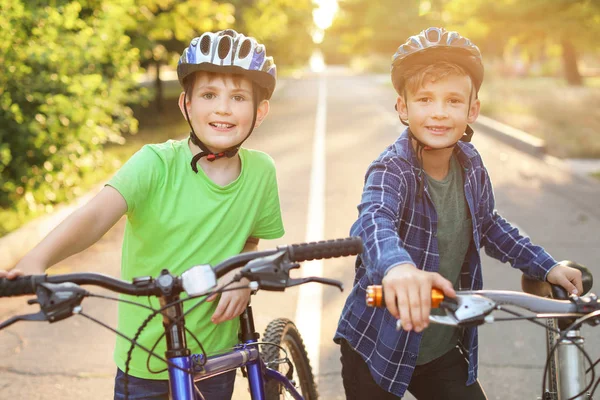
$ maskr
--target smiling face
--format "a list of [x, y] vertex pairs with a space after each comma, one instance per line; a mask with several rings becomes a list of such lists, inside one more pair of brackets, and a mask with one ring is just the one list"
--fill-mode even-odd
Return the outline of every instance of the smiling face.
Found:
[[[185, 110], [183, 106], [187, 106], [188, 113], [195, 135], [210, 150], [215, 153], [224, 151], [241, 143], [247, 136], [252, 125], [254, 113], [253, 98], [253, 86], [251, 81], [243, 77], [221, 74], [198, 72], [194, 79], [186, 99], [185, 93], [180, 94], [179, 105], [185, 118]], [[268, 112], [269, 106], [268, 101], [261, 100], [258, 107], [255, 127], [260, 124]]]
[[470, 77], [458, 71], [446, 68], [445, 72], [441, 72], [433, 67], [432, 72], [423, 74], [412, 82], [408, 81], [404, 96], [399, 96], [397, 102], [398, 113], [402, 119], [408, 121], [411, 131], [420, 141], [434, 149], [440, 149], [455, 144], [464, 134], [467, 124], [474, 122], [479, 113], [480, 104], [475, 95]]

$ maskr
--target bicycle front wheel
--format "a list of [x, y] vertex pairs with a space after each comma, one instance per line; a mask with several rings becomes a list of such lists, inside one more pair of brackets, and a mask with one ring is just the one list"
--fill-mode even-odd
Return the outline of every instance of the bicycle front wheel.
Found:
[[[284, 348], [292, 365], [292, 380], [296, 387], [301, 393], [305, 400], [314, 400], [318, 399], [318, 394], [312, 371], [306, 350], [302, 339], [296, 327], [292, 321], [284, 318], [273, 320], [267, 327], [263, 337], [265, 342], [273, 343]], [[281, 349], [275, 346], [263, 345], [262, 358], [269, 368], [276, 370], [284, 375], [290, 376], [290, 367], [286, 362], [278, 363], [285, 355]], [[292, 398], [282, 385], [278, 382], [274, 380], [267, 380], [265, 383], [265, 390], [266, 400], [274, 400]]]

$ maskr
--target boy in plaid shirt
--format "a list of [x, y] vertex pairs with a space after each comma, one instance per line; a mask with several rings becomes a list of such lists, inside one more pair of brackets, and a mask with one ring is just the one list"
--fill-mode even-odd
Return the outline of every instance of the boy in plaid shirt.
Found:
[[[581, 272], [559, 264], [542, 248], [534, 245], [496, 212], [491, 182], [478, 152], [469, 142], [473, 132], [468, 124], [476, 120], [481, 106], [477, 95], [483, 80], [483, 66], [480, 51], [472, 42], [457, 33], [440, 28], [428, 28], [401, 45], [393, 58], [391, 76], [398, 95], [396, 106], [400, 119], [408, 128], [370, 166], [367, 172], [358, 218], [350, 232], [362, 238], [366, 250], [357, 258], [354, 286], [344, 307], [334, 340], [341, 345], [343, 382], [348, 399], [392, 399], [402, 397], [408, 389], [417, 399], [487, 399], [477, 379], [477, 329], [429, 324], [431, 289], [435, 287], [442, 290], [446, 296], [455, 297], [455, 289], [482, 289], [480, 250], [483, 246], [488, 254], [521, 270], [529, 276], [563, 286], [570, 293], [582, 293]], [[373, 284], [383, 284], [386, 308], [367, 308], [365, 304], [366, 287]], [[403, 331], [396, 331], [396, 319], [401, 319]]]

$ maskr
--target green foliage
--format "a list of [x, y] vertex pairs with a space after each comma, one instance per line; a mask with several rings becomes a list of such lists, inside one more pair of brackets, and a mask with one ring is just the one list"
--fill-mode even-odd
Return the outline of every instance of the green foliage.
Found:
[[[122, 141], [121, 132], [136, 132], [137, 124], [127, 103], [135, 101], [134, 83], [138, 54], [122, 30], [128, 19], [126, 9], [131, 6], [131, 0], [55, 0], [50, 7], [46, 2], [26, 0], [0, 0], [0, 63], [5, 71], [0, 77], [0, 211], [13, 208], [34, 213], [75, 196], [78, 185], [85, 176], [104, 166], [102, 147], [105, 143]], [[0, 220], [0, 231], [7, 229]]]
[[127, 11], [131, 22], [127, 27], [127, 34], [131, 37], [133, 45], [139, 49], [142, 65], [147, 65], [151, 63], [175, 64], [178, 57], [191, 40], [201, 32], [218, 30], [230, 27], [234, 22], [232, 5], [228, 3], [221, 3], [211, 0], [136, 0]]
[[[600, 48], [597, 38], [600, 33], [600, 3], [596, 0], [531, 0], [522, 2], [511, 0], [497, 0], [492, 2], [484, 0], [454, 0], [446, 2], [446, 11], [450, 14], [453, 24], [462, 24], [462, 21], [471, 20], [471, 27], [486, 26], [489, 34], [499, 39], [518, 38], [520, 43], [537, 45], [550, 37], [557, 42], [567, 36], [582, 49], [596, 50]], [[505, 29], [510, 25], [510, 30]]]
[[235, 8], [235, 28], [247, 35], [253, 36], [266, 45], [268, 54], [273, 56], [279, 68], [283, 67], [290, 68], [305, 65], [308, 61], [315, 47], [311, 37], [315, 28], [312, 13], [314, 6], [312, 0], [230, 0]]
[[[391, 57], [399, 46], [410, 36], [418, 33], [429, 26], [441, 26], [441, 1], [403, 0], [379, 0], [376, 7], [371, 0], [342, 0], [338, 2], [340, 9], [338, 15], [334, 21], [332, 27], [327, 30], [324, 41], [324, 46], [330, 53], [334, 47], [330, 43], [341, 42], [337, 49], [341, 53], [354, 55], [376, 53]], [[336, 54], [326, 54], [326, 58], [336, 58]]]
[[595, 87], [579, 87], [569, 86], [563, 79], [550, 77], [530, 78], [508, 78], [491, 73], [487, 77], [480, 93], [482, 114], [541, 138], [546, 142], [548, 154], [563, 158], [600, 158], [600, 142], [599, 138], [600, 126], [600, 109], [589, 105], [600, 104], [600, 90]]
[[[469, 36], [477, 31], [486, 35], [481, 40], [477, 37], [477, 43], [486, 55], [490, 47], [503, 50], [505, 59], [516, 58], [521, 62], [538, 64], [548, 71], [552, 70], [552, 60], [561, 59], [563, 75], [569, 84], [578, 85], [582, 84], [578, 64], [579, 56], [584, 53], [597, 54], [600, 50], [597, 38], [600, 33], [600, 3], [596, 0], [530, 0], [526, 2], [519, 2], [512, 0], [500, 0], [492, 2], [481, 0], [452, 0], [447, 3], [446, 10], [450, 16], [454, 25], [459, 25], [461, 30]], [[552, 49], [558, 46], [561, 50], [555, 55]], [[461, 25], [465, 21], [469, 21], [469, 25]]]
[[[339, 0], [340, 12], [332, 27], [327, 30], [323, 48], [327, 51], [326, 58], [333, 59], [339, 58], [336, 52], [351, 55], [377, 53], [391, 56], [399, 45], [409, 36], [417, 33], [428, 26], [439, 26], [458, 31], [471, 39], [479, 46], [487, 60], [512, 54], [522, 57], [523, 53], [538, 64], [549, 62], [549, 66], [544, 66], [547, 70], [556, 69], [556, 61], [561, 55], [566, 78], [577, 78], [577, 55], [584, 53], [598, 54], [600, 45], [597, 39], [600, 34], [600, 0], [530, 0], [526, 1], [504, 0], [380, 0], [375, 8], [370, 0]], [[551, 49], [558, 45], [562, 49], [558, 54], [551, 54]]]

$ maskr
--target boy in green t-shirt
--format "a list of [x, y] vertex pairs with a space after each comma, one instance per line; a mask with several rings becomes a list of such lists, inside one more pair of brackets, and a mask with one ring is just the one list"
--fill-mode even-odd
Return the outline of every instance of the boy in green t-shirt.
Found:
[[[38, 274], [65, 258], [85, 249], [100, 239], [123, 215], [127, 216], [122, 252], [122, 279], [129, 280], [137, 276], [157, 276], [163, 267], [177, 275], [196, 264], [214, 264], [240, 252], [256, 250], [259, 238], [272, 239], [284, 236], [274, 162], [267, 154], [241, 147], [256, 126], [260, 125], [269, 112], [269, 100], [276, 85], [276, 67], [264, 46], [251, 37], [247, 37], [232, 30], [206, 33], [192, 40], [180, 58], [177, 71], [179, 80], [184, 90], [179, 99], [179, 106], [191, 129], [190, 138], [145, 146], [133, 156], [92, 200], [61, 223], [8, 274], [0, 270], [0, 276], [14, 277], [22, 272]], [[249, 288], [226, 292], [197, 308], [186, 316], [187, 327], [194, 333], [209, 354], [227, 349], [236, 343], [240, 315], [249, 301]], [[147, 354], [137, 348], [132, 353], [128, 390], [136, 398], [168, 398], [167, 372], [151, 373], [146, 367]], [[235, 376], [235, 371], [197, 383], [206, 400], [231, 398]], [[147, 315], [134, 305], [119, 303], [118, 330], [129, 337], [133, 336]], [[118, 337], [114, 357], [118, 368], [115, 383], [115, 399], [123, 398], [124, 369], [130, 342]], [[150, 349], [163, 332], [162, 319], [159, 313], [143, 331], [137, 342]], [[155, 358], [150, 358], [150, 370], [163, 370], [166, 365]], [[191, 352], [200, 352], [195, 340], [189, 340]], [[229, 283], [236, 270], [221, 279], [220, 284]], [[155, 351], [164, 355], [164, 339]], [[135, 297], [121, 296], [126, 300], [141, 302]], [[159, 308], [158, 300], [152, 299], [152, 307]]]

